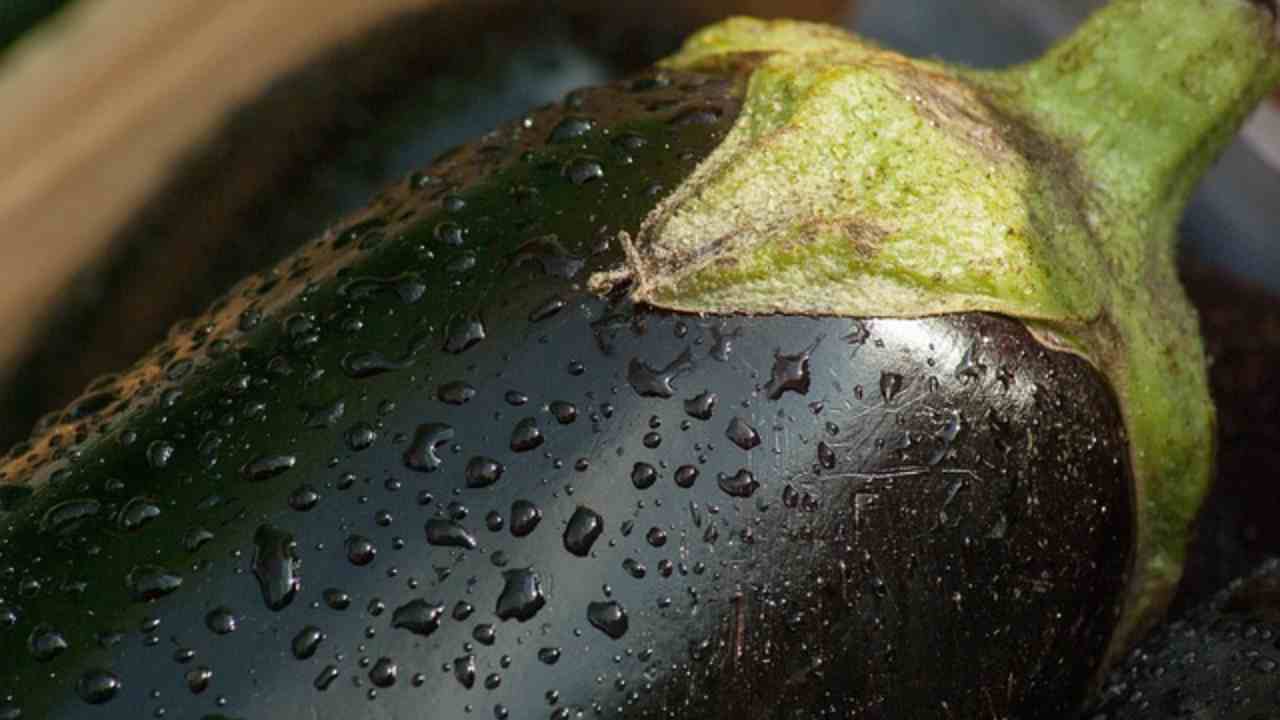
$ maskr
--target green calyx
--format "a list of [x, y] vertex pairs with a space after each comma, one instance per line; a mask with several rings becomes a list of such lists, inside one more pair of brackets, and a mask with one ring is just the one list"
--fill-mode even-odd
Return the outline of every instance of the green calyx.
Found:
[[593, 279], [601, 288], [627, 279], [634, 300], [680, 311], [913, 317], [985, 310], [1022, 319], [1045, 341], [1085, 356], [1109, 378], [1119, 398], [1129, 437], [1139, 513], [1136, 564], [1116, 647], [1166, 603], [1180, 576], [1189, 525], [1211, 479], [1215, 423], [1196, 315], [1183, 294], [1175, 269], [1176, 225], [1193, 186], [1257, 102], [1280, 78], [1280, 58], [1269, 12], [1247, 0], [1117, 0], [1042, 59], [1003, 72], [979, 72], [903, 57], [831, 28], [801, 23], [733, 19], [703, 31], [664, 64], [675, 69], [753, 66], [741, 117], [716, 151], [645, 220], [636, 238], [622, 237], [628, 266]]

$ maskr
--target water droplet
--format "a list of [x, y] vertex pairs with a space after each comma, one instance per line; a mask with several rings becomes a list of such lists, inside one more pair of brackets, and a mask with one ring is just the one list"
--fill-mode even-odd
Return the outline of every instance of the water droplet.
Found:
[[474, 536], [460, 524], [447, 518], [430, 518], [425, 525], [426, 538], [429, 544], [437, 546], [454, 547], [469, 549], [477, 548], [477, 542]]
[[602, 533], [604, 528], [602, 517], [593, 510], [584, 506], [578, 506], [569, 521], [563, 535], [563, 544], [566, 550], [579, 557], [584, 557], [588, 555], [593, 545]]
[[901, 374], [888, 372], [882, 372], [879, 383], [881, 395], [886, 403], [892, 402], [902, 389], [904, 380]]
[[471, 655], [456, 658], [453, 662], [453, 673], [456, 680], [466, 689], [470, 689], [475, 685], [476, 671], [475, 657]]
[[538, 426], [535, 418], [530, 417], [520, 420], [513, 430], [510, 441], [510, 448], [515, 452], [525, 452], [536, 448], [542, 445], [544, 441], [544, 437]]
[[614, 639], [619, 639], [626, 634], [628, 627], [628, 618], [626, 612], [620, 604], [614, 601], [606, 602], [592, 602], [588, 604], [587, 616], [591, 625]]
[[404, 463], [411, 469], [424, 472], [435, 472], [443, 462], [437, 451], [444, 445], [453, 440], [455, 434], [453, 427], [442, 423], [424, 423], [417, 428], [414, 439], [409, 448], [404, 452]]
[[320, 406], [308, 406], [303, 408], [304, 416], [303, 424], [310, 429], [322, 429], [334, 426], [341, 420], [345, 413], [345, 402], [341, 398], [328, 405]]
[[526, 500], [518, 500], [512, 503], [511, 512], [511, 534], [516, 537], [524, 537], [533, 531], [539, 523], [542, 517], [542, 512], [537, 506]]
[[146, 455], [149, 465], [154, 468], [159, 469], [166, 467], [171, 460], [176, 450], [173, 445], [165, 441], [158, 440], [151, 442], [148, 446]]
[[300, 562], [297, 556], [297, 546], [292, 534], [268, 524], [258, 526], [254, 536], [255, 549], [252, 567], [259, 584], [264, 601], [269, 609], [277, 612], [289, 605], [301, 585]]
[[126, 584], [135, 603], [155, 600], [165, 596], [179, 589], [184, 581], [181, 577], [157, 565], [140, 565], [134, 567], [126, 577]]
[[431, 603], [420, 597], [400, 606], [393, 611], [392, 618], [392, 627], [407, 630], [415, 635], [428, 636], [438, 629], [445, 610], [444, 605], [439, 603]]
[[40, 532], [45, 533], [63, 535], [69, 534], [77, 530], [85, 520], [94, 516], [101, 510], [101, 504], [95, 499], [73, 499], [58, 503], [48, 509], [44, 514], [40, 522]]
[[161, 515], [161, 509], [152, 498], [142, 496], [133, 498], [125, 504], [118, 514], [117, 521], [120, 528], [126, 531], [135, 531], [140, 529], [148, 523]]
[[246, 479], [255, 482], [260, 482], [278, 476], [294, 467], [297, 461], [296, 457], [292, 455], [261, 455], [243, 466], [241, 473]]
[[183, 547], [189, 552], [194, 552], [216, 537], [211, 531], [201, 527], [195, 527], [190, 529], [184, 534], [182, 539]]
[[208, 687], [213, 677], [213, 673], [211, 669], [204, 666], [199, 666], [188, 671], [183, 675], [188, 689], [193, 694], [199, 694], [205, 691]]
[[773, 400], [777, 400], [787, 391], [803, 395], [807, 394], [810, 387], [811, 375], [809, 366], [811, 354], [821, 340], [820, 337], [815, 343], [798, 354], [786, 355], [776, 352], [771, 372], [771, 377], [766, 386], [767, 396]]
[[522, 406], [528, 403], [529, 399], [527, 395], [516, 390], [509, 390], [504, 395], [504, 399], [507, 404], [516, 407]]
[[563, 119], [553, 128], [548, 137], [548, 143], [562, 143], [581, 138], [593, 129], [594, 124], [590, 119], [574, 116], [570, 116]]
[[455, 381], [441, 384], [437, 390], [437, 399], [447, 404], [458, 406], [464, 405], [472, 400], [475, 396], [477, 392], [475, 388], [469, 384], [463, 381]]
[[705, 125], [711, 125], [716, 123], [720, 120], [722, 113], [718, 108], [710, 107], [692, 107], [679, 112], [669, 120], [669, 124], [676, 126]]
[[646, 535], [646, 541], [653, 547], [662, 547], [667, 543], [668, 537], [665, 531], [655, 526], [650, 528]]
[[698, 469], [694, 466], [690, 465], [682, 465], [676, 471], [674, 476], [675, 482], [679, 487], [686, 489], [691, 488], [695, 483], [699, 473]]
[[475, 489], [486, 487], [496, 483], [501, 477], [505, 469], [501, 463], [491, 458], [480, 456], [475, 456], [469, 461], [465, 471], [465, 480], [467, 487]]
[[412, 362], [411, 358], [399, 361], [393, 360], [376, 351], [349, 352], [341, 359], [340, 365], [345, 375], [354, 379], [363, 379], [402, 369], [409, 366]]
[[545, 605], [546, 599], [543, 593], [538, 575], [530, 567], [503, 571], [504, 587], [497, 601], [495, 613], [500, 620], [515, 619], [522, 622], [529, 620]]
[[636, 579], [643, 579], [647, 573], [647, 569], [644, 564], [632, 558], [625, 558], [622, 564], [623, 569], [632, 577]]
[[578, 157], [566, 164], [563, 173], [574, 185], [582, 185], [604, 178], [604, 168], [598, 160], [586, 157]]
[[671, 398], [675, 391], [671, 383], [675, 378], [693, 367], [691, 354], [686, 348], [672, 361], [660, 370], [656, 370], [638, 358], [634, 358], [629, 362], [627, 374], [628, 383], [641, 397]]
[[477, 625], [473, 630], [472, 635], [473, 639], [486, 646], [490, 646], [494, 644], [496, 637], [496, 631], [494, 625], [486, 623]]
[[97, 668], [85, 671], [79, 678], [77, 684], [77, 692], [80, 698], [86, 703], [96, 705], [105, 703], [113, 699], [118, 693], [122, 686], [120, 678], [109, 670]]
[[323, 691], [328, 689], [340, 674], [337, 668], [332, 665], [326, 665], [320, 672], [313, 681], [313, 685], [316, 690]]
[[220, 606], [208, 612], [205, 617], [205, 623], [207, 628], [218, 635], [225, 635], [235, 631], [238, 625], [238, 619], [232, 610], [224, 606]]
[[567, 304], [563, 298], [556, 296], [547, 299], [530, 312], [528, 317], [530, 322], [540, 322], [549, 318], [560, 312]]
[[561, 652], [559, 648], [551, 647], [543, 647], [538, 650], [537, 655], [540, 662], [547, 665], [553, 665], [557, 663], [561, 656]]
[[319, 628], [313, 625], [307, 625], [296, 634], [292, 641], [292, 651], [295, 658], [299, 660], [304, 660], [313, 656], [326, 637], [325, 633]]
[[393, 686], [396, 682], [398, 675], [398, 665], [391, 659], [385, 656], [378, 659], [368, 673], [369, 678], [373, 685], [380, 688], [385, 688]]
[[549, 405], [549, 409], [552, 414], [561, 425], [565, 425], [573, 423], [577, 416], [577, 409], [575, 405], [569, 402], [561, 401], [554, 401]]
[[638, 462], [633, 465], [631, 476], [631, 480], [634, 487], [643, 490], [652, 486], [658, 480], [658, 474], [656, 469], [652, 465], [642, 462]]
[[347, 592], [334, 588], [327, 588], [322, 594], [325, 604], [331, 609], [340, 611], [348, 609], [351, 603], [351, 597]]
[[372, 445], [376, 440], [378, 436], [377, 431], [368, 422], [359, 422], [352, 426], [347, 432], [345, 438], [347, 446], [352, 452], [358, 452], [366, 449]]
[[320, 493], [312, 486], [308, 484], [303, 484], [296, 488], [289, 496], [288, 503], [291, 508], [297, 511], [306, 511], [312, 509], [319, 501], [321, 497]]
[[834, 468], [836, 464], [836, 455], [833, 449], [825, 442], [820, 441], [817, 447], [817, 455], [819, 463], [823, 468], [829, 470]]
[[759, 486], [751, 471], [744, 469], [740, 469], [734, 475], [719, 474], [717, 480], [720, 489], [730, 496], [741, 498], [748, 498], [752, 496]]
[[750, 450], [760, 445], [761, 439], [757, 431], [751, 426], [739, 417], [735, 417], [730, 423], [726, 430], [726, 437], [743, 450]]
[[706, 391], [692, 398], [686, 399], [684, 403], [685, 412], [691, 417], [702, 420], [709, 420], [713, 415], [714, 410], [718, 397], [714, 392]]
[[481, 319], [477, 316], [456, 316], [450, 320], [446, 330], [445, 351], [454, 354], [459, 354], [469, 349], [486, 338], [486, 329]]
[[28, 638], [28, 649], [34, 659], [41, 662], [49, 661], [68, 649], [69, 645], [63, 634], [48, 624], [40, 624], [33, 629]]
[[345, 545], [347, 557], [350, 563], [356, 566], [363, 566], [369, 564], [376, 557], [377, 549], [374, 543], [369, 539], [360, 535], [353, 535], [347, 538]]

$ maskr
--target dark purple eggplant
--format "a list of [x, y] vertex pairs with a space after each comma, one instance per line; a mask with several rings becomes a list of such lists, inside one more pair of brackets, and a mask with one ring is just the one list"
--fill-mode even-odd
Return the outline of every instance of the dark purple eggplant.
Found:
[[1209, 601], [1187, 615], [1158, 629], [1137, 646], [1109, 673], [1102, 699], [1089, 717], [1095, 720], [1126, 720], [1130, 718], [1197, 718], [1203, 720], [1255, 720], [1280, 716], [1280, 560], [1267, 560], [1252, 574], [1234, 581]]
[[[1109, 657], [1162, 609], [1180, 572], [1187, 523], [1207, 485], [1213, 420], [1194, 317], [1173, 277], [1171, 231], [1191, 181], [1280, 71], [1267, 14], [1237, 0], [1120, 1], [1040, 62], [1001, 74], [980, 74], [902, 58], [821, 26], [737, 20], [706, 30], [654, 71], [613, 86], [583, 90], [449, 153], [269, 272], [250, 278], [123, 374], [97, 383], [0, 465], [0, 718], [396, 718], [430, 716], [687, 718], [1060, 717], [1077, 709]], [[1137, 101], [1124, 79], [1138, 56], [1171, 46], [1169, 69]], [[1100, 101], [1120, 103], [1123, 111], [1084, 123]]]

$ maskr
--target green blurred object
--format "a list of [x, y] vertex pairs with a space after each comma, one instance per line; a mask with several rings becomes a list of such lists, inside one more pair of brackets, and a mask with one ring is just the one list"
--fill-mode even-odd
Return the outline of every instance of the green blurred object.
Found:
[[7, 50], [32, 29], [43, 23], [66, 7], [72, 4], [73, 0], [7, 0], [0, 4], [0, 60], [4, 59]]

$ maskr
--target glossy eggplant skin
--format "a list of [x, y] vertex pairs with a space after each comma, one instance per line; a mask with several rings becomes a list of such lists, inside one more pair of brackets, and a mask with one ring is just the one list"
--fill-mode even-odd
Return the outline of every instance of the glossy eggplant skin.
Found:
[[677, 315], [586, 292], [585, 279], [622, 261], [615, 234], [636, 229], [647, 210], [716, 145], [734, 119], [744, 77], [664, 73], [577, 94], [451, 154], [270, 274], [250, 279], [123, 376], [102, 381], [0, 469], [0, 718], [255, 718], [576, 717], [595, 713], [625, 718], [1056, 717], [1080, 704], [1114, 627], [1134, 545], [1133, 492], [1120, 413], [1107, 382], [1080, 358], [1043, 349], [1018, 322], [981, 313], [910, 320]]
[[1280, 673], [1280, 651], [1276, 650], [1280, 631], [1280, 559], [1269, 559], [1249, 575], [1235, 580], [1207, 602], [1151, 633], [1108, 676], [1101, 698], [1090, 717], [1100, 720], [1152, 719], [1191, 717], [1218, 720], [1250, 720], [1274, 717], [1280, 710], [1277, 678]]

